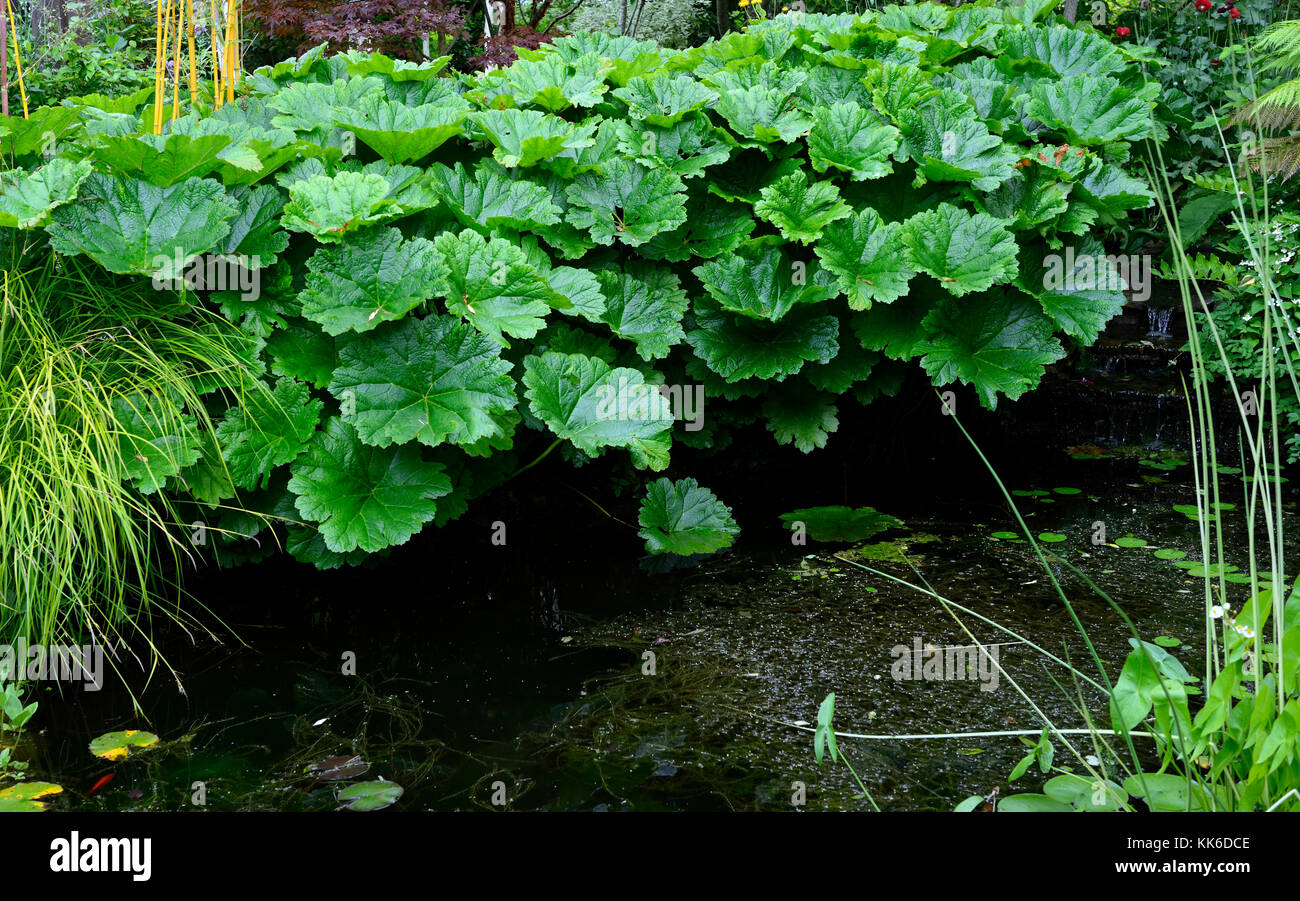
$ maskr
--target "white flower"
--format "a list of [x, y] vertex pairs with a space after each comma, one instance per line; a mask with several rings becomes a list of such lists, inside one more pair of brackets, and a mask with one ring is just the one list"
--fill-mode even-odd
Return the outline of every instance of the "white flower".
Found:
[[1215, 605], [1210, 608], [1209, 615], [1212, 619], [1219, 619], [1223, 617], [1225, 612], [1224, 608], [1220, 605]]

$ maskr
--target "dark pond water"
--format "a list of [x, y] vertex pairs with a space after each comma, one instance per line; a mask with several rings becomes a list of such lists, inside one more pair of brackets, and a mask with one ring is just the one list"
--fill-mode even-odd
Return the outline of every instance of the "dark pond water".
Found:
[[[828, 691], [837, 692], [836, 729], [874, 736], [1039, 729], [1043, 713], [1063, 728], [1084, 726], [1080, 706], [1101, 713], [1098, 692], [1028, 646], [969, 614], [952, 615], [933, 595], [958, 603], [1097, 677], [1069, 614], [1028, 544], [992, 535], [1017, 528], [989, 473], [923, 385], [861, 413], [841, 410], [842, 427], [827, 449], [810, 458], [775, 446], [762, 430], [741, 434], [723, 459], [675, 459], [674, 476], [693, 474], [734, 507], [744, 533], [735, 548], [704, 561], [644, 560], [634, 527], [637, 500], [603, 467], [543, 466], [476, 504], [461, 522], [420, 536], [375, 566], [326, 574], [283, 560], [189, 577], [187, 588], [223, 622], [211, 636], [167, 634], [164, 649], [184, 688], [166, 672], [132, 677], [141, 710], [119, 689], [61, 699], [45, 688], [36, 733], [24, 748], [33, 776], [65, 785], [57, 805], [77, 809], [188, 809], [201, 782], [205, 808], [217, 810], [333, 810], [339, 784], [305, 776], [309, 764], [338, 755], [360, 755], [369, 771], [403, 786], [402, 809], [789, 809], [798, 783], [805, 787], [807, 809], [863, 809], [869, 806], [842, 766], [814, 765], [809, 724]], [[1175, 652], [1195, 672], [1203, 598], [1200, 582], [1151, 552], [1159, 547], [1199, 554], [1196, 525], [1171, 508], [1193, 502], [1177, 386], [1179, 338], [1151, 338], [1140, 310], [1094, 351], [1052, 374], [1041, 391], [994, 414], [958, 410], [1011, 489], [1042, 492], [1016, 498], [1031, 530], [1065, 536], [1045, 548], [1083, 571], [1121, 604], [1148, 640], [1162, 634], [1183, 642]], [[1014, 736], [842, 741], [841, 748], [884, 809], [950, 809], [965, 796], [1000, 790], [1024, 749]], [[793, 546], [777, 515], [790, 509], [824, 504], [870, 505], [903, 518], [907, 526], [862, 543]], [[1000, 680], [895, 680], [891, 671], [897, 646], [969, 646], [972, 637], [999, 648]], [[1129, 632], [1112, 610], [1058, 561], [1050, 564], [1113, 674], [1127, 652]], [[86, 744], [102, 732], [131, 728], [153, 730], [166, 744], [115, 765], [91, 757]], [[1111, 541], [1130, 534], [1147, 540], [1148, 549], [1093, 545], [1098, 521]], [[490, 543], [495, 521], [507, 523], [506, 545]], [[864, 567], [929, 587], [931, 596]], [[1078, 753], [1108, 756], [1078, 735]], [[1011, 790], [1034, 790], [1032, 773]]]

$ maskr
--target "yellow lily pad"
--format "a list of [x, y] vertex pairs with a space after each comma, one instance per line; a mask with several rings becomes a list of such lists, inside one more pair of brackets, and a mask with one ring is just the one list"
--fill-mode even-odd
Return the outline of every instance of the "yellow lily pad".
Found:
[[45, 782], [23, 782], [7, 788], [0, 790], [0, 812], [39, 812], [47, 809], [40, 799], [63, 792], [62, 786]]
[[95, 756], [112, 761], [123, 760], [135, 751], [154, 746], [159, 742], [158, 736], [149, 732], [138, 730], [127, 730], [103, 734], [90, 743], [89, 749]]

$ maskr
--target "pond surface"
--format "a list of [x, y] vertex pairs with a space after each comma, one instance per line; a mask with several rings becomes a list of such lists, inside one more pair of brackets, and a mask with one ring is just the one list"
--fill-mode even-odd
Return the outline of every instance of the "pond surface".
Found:
[[[225, 624], [211, 636], [170, 634], [163, 648], [184, 689], [165, 671], [133, 679], [142, 713], [120, 689], [63, 699], [44, 687], [37, 732], [23, 749], [34, 777], [64, 785], [56, 806], [76, 809], [180, 810], [327, 810], [346, 782], [382, 777], [404, 786], [400, 809], [784, 810], [800, 791], [804, 809], [869, 809], [845, 767], [814, 763], [809, 725], [826, 693], [835, 691], [838, 731], [887, 736], [1040, 729], [1042, 714], [1064, 729], [1084, 726], [1083, 709], [1106, 720], [1099, 693], [1030, 643], [1095, 679], [1098, 673], [1064, 603], [1018, 528], [991, 476], [928, 391], [918, 389], [872, 407], [869, 416], [842, 411], [842, 433], [812, 459], [773, 444], [764, 432], [742, 433], [724, 457], [676, 460], [673, 475], [693, 474], [735, 508], [743, 536], [733, 549], [700, 562], [644, 558], [633, 526], [637, 499], [611, 468], [546, 466], [479, 501], [462, 521], [420, 536], [373, 566], [324, 574], [284, 559], [191, 577], [186, 587]], [[1200, 557], [1197, 525], [1172, 507], [1195, 502], [1177, 419], [1176, 353], [1146, 339], [1105, 345], [1017, 406], [962, 417], [1005, 480], [1032, 532], [1052, 534], [1049, 563], [1112, 676], [1130, 649], [1128, 628], [1061, 560], [1076, 566], [1120, 604], [1147, 640], [1163, 635], [1182, 643], [1174, 651], [1193, 673], [1200, 664], [1202, 582], [1152, 552], [1161, 547]], [[881, 809], [950, 809], [968, 795], [1037, 790], [1036, 771], [1009, 787], [1006, 777], [1026, 750], [1015, 736], [841, 740], [840, 747]], [[870, 505], [900, 517], [907, 525], [859, 543], [793, 545], [779, 513], [822, 504]], [[1000, 676], [968, 666], [963, 677], [894, 679], [897, 648], [969, 647], [972, 638], [997, 648]], [[91, 737], [117, 729], [149, 729], [163, 745], [114, 765], [87, 752]], [[342, 781], [317, 780], [305, 771], [320, 760], [361, 756]], [[1108, 752], [1075, 735], [1075, 749], [1110, 763]], [[937, 595], [999, 624], [1017, 637], [938, 601]], [[505, 546], [491, 544], [497, 521], [507, 523]], [[1132, 535], [1148, 547], [1116, 547], [1115, 539]], [[1225, 492], [1240, 495], [1241, 481], [1225, 475]], [[1108, 543], [1093, 543], [1100, 522]]]

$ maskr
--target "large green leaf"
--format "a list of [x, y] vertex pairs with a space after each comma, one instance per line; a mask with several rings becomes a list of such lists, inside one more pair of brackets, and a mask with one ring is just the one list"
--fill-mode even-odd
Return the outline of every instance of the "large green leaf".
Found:
[[851, 215], [852, 210], [842, 199], [839, 191], [832, 182], [824, 180], [810, 182], [806, 173], [800, 171], [776, 181], [761, 190], [761, 198], [754, 206], [755, 213], [762, 219], [775, 225], [785, 238], [806, 244], [818, 239], [828, 224]]
[[1074, 145], [1094, 146], [1119, 141], [1132, 141], [1153, 136], [1155, 132], [1153, 113], [1155, 99], [1159, 92], [1159, 83], [1153, 81], [1141, 90], [1133, 90], [1111, 77], [1083, 74], [1057, 82], [1041, 81], [1033, 84], [1025, 104], [1026, 114], [1065, 135], [1068, 142]]
[[0, 227], [32, 228], [45, 224], [54, 209], [76, 199], [81, 185], [91, 173], [92, 165], [86, 160], [75, 162], [59, 157], [32, 171], [17, 169], [0, 172]]
[[[156, 135], [150, 133], [121, 136], [102, 136], [90, 152], [93, 158], [107, 167], [129, 176], [135, 176], [161, 187], [167, 187], [189, 178], [205, 176], [218, 168], [221, 152], [231, 144], [231, 136], [224, 134], [211, 134], [194, 137], [179, 133]], [[252, 167], [260, 162], [252, 151], [247, 151], [242, 161]]]
[[695, 304], [696, 328], [687, 333], [686, 340], [711, 370], [731, 382], [747, 378], [779, 378], [796, 373], [809, 361], [828, 362], [837, 352], [838, 321], [831, 315], [819, 315], [808, 309], [793, 311], [779, 323], [729, 313], [713, 302], [701, 300]]
[[881, 177], [892, 172], [891, 156], [898, 148], [900, 136], [898, 128], [883, 123], [873, 114], [856, 103], [839, 102], [814, 109], [814, 124], [807, 138], [810, 162], [819, 173], [832, 168], [849, 172], [855, 180], [867, 180]]
[[1118, 72], [1126, 66], [1123, 57], [1110, 42], [1093, 33], [1060, 25], [1050, 27], [1033, 26], [1022, 29], [1004, 30], [998, 37], [999, 50], [1012, 60], [1027, 60], [1048, 65], [1063, 79], [1081, 75], [1110, 75]]
[[521, 59], [507, 69], [506, 78], [519, 104], [534, 104], [554, 113], [573, 106], [590, 107], [598, 103], [607, 89], [604, 80], [605, 65], [598, 54], [590, 53], [567, 61], [554, 53], [534, 59]]
[[757, 224], [743, 203], [728, 203], [709, 191], [691, 195], [686, 204], [686, 220], [673, 231], [661, 233], [639, 247], [639, 252], [648, 257], [679, 262], [693, 258], [710, 259], [734, 250], [746, 240]]
[[801, 110], [789, 105], [790, 92], [775, 88], [766, 88], [759, 85], [743, 90], [731, 90], [722, 94], [715, 107], [726, 120], [735, 133], [763, 144], [778, 142], [790, 142], [809, 131], [814, 122]]
[[1021, 288], [1038, 299], [1044, 310], [1058, 328], [1085, 346], [1093, 343], [1109, 321], [1121, 312], [1126, 301], [1124, 280], [1114, 266], [1115, 256], [1107, 256], [1099, 241], [1084, 240], [1053, 251], [1039, 242], [1022, 251], [1022, 266], [1017, 282]]
[[917, 161], [925, 177], [931, 180], [969, 182], [978, 189], [988, 191], [1013, 175], [1018, 155], [1005, 145], [1000, 137], [991, 133], [963, 94], [944, 88], [939, 94], [903, 114], [901, 127], [904, 135], [904, 146], [911, 157]]
[[738, 252], [722, 256], [698, 266], [693, 270], [711, 296], [724, 310], [744, 316], [778, 322], [799, 304], [813, 303], [827, 299], [833, 292], [824, 285], [825, 278], [817, 278], [817, 270], [809, 271], [808, 264], [794, 259], [781, 249], [766, 242], [755, 241], [741, 248]]
[[308, 232], [322, 242], [336, 242], [353, 232], [384, 219], [383, 207], [387, 204], [391, 188], [390, 182], [380, 174], [343, 171], [333, 176], [318, 175], [290, 184], [290, 200], [284, 208], [282, 222], [286, 230]]
[[318, 424], [324, 402], [312, 398], [308, 386], [289, 378], [280, 378], [271, 390], [260, 385], [244, 394], [239, 405], [230, 408], [217, 425], [216, 434], [231, 479], [236, 486], [251, 489], [268, 487], [272, 468], [291, 462], [301, 454]]
[[711, 492], [690, 478], [675, 481], [661, 478], [647, 486], [646, 496], [642, 501], [638, 518], [641, 528], [639, 535], [646, 540], [646, 550], [651, 554], [671, 553], [680, 555], [709, 554], [730, 546], [739, 532], [730, 509]]
[[702, 176], [708, 167], [718, 167], [731, 157], [735, 141], [725, 132], [711, 124], [707, 117], [699, 113], [695, 113], [670, 126], [658, 126], [622, 120], [616, 122], [614, 132], [617, 136], [619, 152], [634, 159], [644, 167], [669, 170], [683, 179], [688, 179]]
[[621, 243], [633, 246], [642, 244], [659, 234], [673, 230], [685, 221], [685, 188], [679, 176], [664, 170], [648, 170], [630, 161], [616, 158], [600, 173], [585, 173], [578, 176], [567, 192], [570, 207], [566, 217], [571, 224], [588, 232], [593, 240], [600, 244], [612, 244], [616, 236]]
[[671, 428], [673, 419], [669, 401], [635, 369], [610, 367], [602, 360], [578, 354], [546, 353], [525, 358], [523, 380], [531, 411], [559, 438], [569, 440], [580, 450], [591, 454], [604, 447], [627, 447], [638, 441], [652, 439]]
[[338, 417], [331, 417], [312, 439], [305, 453], [291, 464], [289, 488], [296, 496], [295, 506], [306, 519], [318, 523], [320, 534], [329, 550], [342, 554], [359, 548], [370, 553], [405, 542], [436, 514], [436, 499], [450, 493], [453, 488], [442, 464], [423, 460], [418, 446], [408, 445], [380, 448], [363, 444], [352, 427]]
[[409, 107], [405, 104], [385, 99], [381, 94], [375, 93], [364, 97], [338, 114], [334, 122], [354, 133], [356, 137], [389, 162], [404, 163], [424, 158], [451, 138], [463, 132], [463, 125], [471, 110], [469, 103], [454, 94], [447, 102]]
[[219, 184], [209, 180], [195, 178], [164, 188], [133, 177], [115, 176], [94, 172], [83, 181], [79, 201], [54, 208], [48, 230], [54, 250], [67, 254], [85, 254], [111, 272], [149, 274], [161, 279], [177, 279], [193, 257], [217, 249], [230, 230], [230, 221], [238, 212]]
[[529, 339], [542, 328], [553, 294], [543, 277], [520, 248], [500, 238], [487, 238], [467, 228], [458, 234], [447, 232], [438, 236], [433, 243], [443, 257], [447, 268], [446, 289], [447, 307], [449, 311], [467, 320], [498, 344], [508, 346], [505, 336]]
[[649, 125], [670, 126], [679, 121], [690, 112], [707, 107], [718, 99], [718, 94], [707, 86], [689, 77], [682, 75], [657, 75], [651, 77], [641, 76], [633, 78], [627, 82], [626, 86], [614, 91], [613, 95], [626, 103], [631, 117]]
[[115, 397], [112, 402], [117, 454], [125, 478], [144, 494], [155, 493], [164, 486], [166, 480], [197, 461], [201, 453], [199, 435], [194, 417], [180, 411], [169, 399], [152, 392], [137, 392], [130, 395]]
[[1053, 326], [1033, 300], [1013, 292], [1000, 292], [986, 296], [979, 302], [950, 300], [942, 304], [927, 318], [927, 325], [933, 329], [932, 337], [919, 343], [917, 351], [924, 354], [922, 364], [936, 386], [960, 382], [974, 386], [983, 405], [995, 409], [999, 392], [1014, 400], [1036, 385], [1042, 376], [1043, 367], [1061, 358], [1065, 351], [1053, 336]]
[[367, 340], [353, 342], [342, 348], [330, 391], [344, 403], [343, 418], [353, 425], [363, 443], [380, 446], [417, 440], [431, 447], [447, 442], [464, 445], [503, 434], [497, 417], [514, 408], [516, 400], [510, 362], [501, 358], [499, 346], [467, 324], [448, 316], [427, 316], [386, 327]]
[[581, 131], [562, 119], [534, 110], [507, 109], [503, 110], [489, 110], [472, 114], [470, 118], [495, 146], [493, 156], [502, 165], [509, 168], [533, 166], [568, 149], [575, 149], [595, 142], [588, 132]]
[[320, 324], [328, 334], [337, 335], [346, 331], [367, 332], [387, 321], [399, 319], [424, 302], [447, 291], [443, 256], [430, 241], [420, 238], [404, 240], [396, 228], [370, 228], [337, 245], [323, 246], [309, 259], [306, 286], [300, 295], [303, 316]]
[[902, 225], [894, 222], [884, 223], [874, 209], [867, 208], [848, 218], [827, 227], [815, 250], [826, 269], [837, 276], [840, 290], [847, 295], [851, 309], [866, 309], [874, 302], [889, 303], [906, 293], [908, 284], [914, 272], [908, 263]]
[[839, 423], [834, 398], [821, 392], [811, 392], [798, 385], [781, 385], [766, 393], [763, 399], [762, 410], [768, 428], [774, 435], [778, 444], [792, 444], [804, 454], [825, 446], [830, 434], [838, 429]]
[[944, 202], [934, 209], [921, 212], [906, 221], [902, 233], [910, 264], [917, 270], [934, 276], [952, 294], [959, 296], [975, 291], [982, 291], [995, 284], [1010, 280], [1016, 274], [1017, 246], [1003, 221], [982, 213], [973, 214]]
[[454, 170], [437, 163], [432, 171], [443, 201], [463, 224], [480, 229], [487, 233], [498, 227], [530, 232], [540, 226], [551, 225], [560, 221], [562, 211], [553, 201], [547, 188], [533, 182], [511, 178], [507, 172], [489, 160], [473, 168], [472, 173], [461, 163], [456, 163]]
[[689, 302], [677, 276], [668, 268], [647, 263], [636, 262], [625, 265], [622, 271], [603, 269], [596, 273], [605, 302], [603, 311], [592, 320], [604, 323], [617, 335], [635, 342], [638, 354], [646, 361], [667, 356], [671, 348], [685, 340], [681, 322]]

